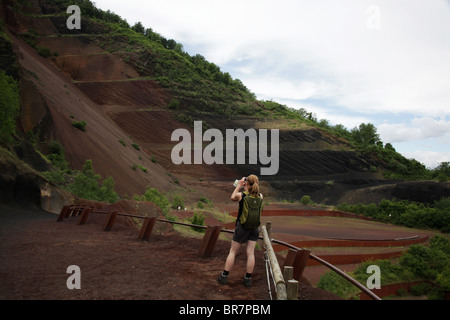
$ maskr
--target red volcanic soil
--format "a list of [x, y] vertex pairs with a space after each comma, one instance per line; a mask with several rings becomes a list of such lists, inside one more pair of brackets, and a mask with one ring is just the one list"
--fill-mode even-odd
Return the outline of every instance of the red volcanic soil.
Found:
[[[104, 216], [99, 214], [91, 214], [86, 225], [77, 225], [77, 218], [69, 218], [56, 223], [57, 215], [47, 213], [34, 209], [0, 207], [0, 241], [0, 299], [130, 299], [169, 300], [267, 300], [269, 297], [262, 250], [256, 250], [256, 264], [251, 288], [243, 287], [242, 280], [245, 269], [245, 252], [242, 248], [238, 255], [227, 286], [219, 285], [215, 278], [222, 270], [230, 245], [229, 241], [218, 240], [211, 258], [200, 258], [197, 253], [202, 239], [187, 238], [175, 233], [170, 227], [158, 225], [148, 242], [137, 239], [138, 231], [125, 217], [118, 217], [111, 231], [103, 231]], [[325, 299], [339, 299], [330, 293], [312, 287], [303, 278], [299, 292], [300, 299], [324, 300]], [[70, 265], [78, 265], [81, 270], [81, 290], [69, 290], [65, 284], [69, 276], [66, 272]]]

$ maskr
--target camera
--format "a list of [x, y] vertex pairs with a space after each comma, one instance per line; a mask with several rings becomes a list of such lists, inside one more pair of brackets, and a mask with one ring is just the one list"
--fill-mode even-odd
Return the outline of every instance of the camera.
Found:
[[[237, 187], [240, 180], [241, 179], [236, 179], [234, 183], [233, 184], [234, 187]], [[247, 178], [245, 178], [245, 184], [247, 182]]]

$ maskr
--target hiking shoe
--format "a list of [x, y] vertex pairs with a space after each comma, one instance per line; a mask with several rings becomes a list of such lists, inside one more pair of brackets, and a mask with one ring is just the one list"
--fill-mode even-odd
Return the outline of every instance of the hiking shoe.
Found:
[[217, 279], [219, 283], [223, 285], [227, 285], [228, 281], [228, 276], [223, 275], [223, 273], [220, 273], [220, 274]]
[[246, 287], [251, 287], [252, 281], [252, 279], [250, 278], [248, 278], [244, 276], [243, 282]]

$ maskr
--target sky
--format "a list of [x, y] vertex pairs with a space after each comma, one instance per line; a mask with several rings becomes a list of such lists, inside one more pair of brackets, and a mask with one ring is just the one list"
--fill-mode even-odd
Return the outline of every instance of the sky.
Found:
[[293, 108], [303, 108], [315, 114], [318, 119], [327, 119], [332, 125], [341, 124], [350, 129], [367, 122], [375, 125], [382, 141], [393, 145], [395, 149], [407, 158], [414, 158], [430, 168], [450, 159], [450, 0], [220, 0], [92, 0], [99, 9], [113, 11], [132, 25], [138, 22], [167, 38], [182, 44], [185, 51], [192, 55], [200, 54], [236, 79], [240, 79], [258, 99], [275, 101]]

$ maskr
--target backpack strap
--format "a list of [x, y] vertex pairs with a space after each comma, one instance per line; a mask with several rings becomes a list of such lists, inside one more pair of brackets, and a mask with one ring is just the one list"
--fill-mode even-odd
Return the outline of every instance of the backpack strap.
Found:
[[246, 191], [242, 192], [242, 197], [240, 201], [239, 202], [239, 209], [236, 221], [236, 223], [238, 222], [242, 213], [243, 208], [243, 204], [244, 198], [249, 194], [247, 193], [249, 192]]

